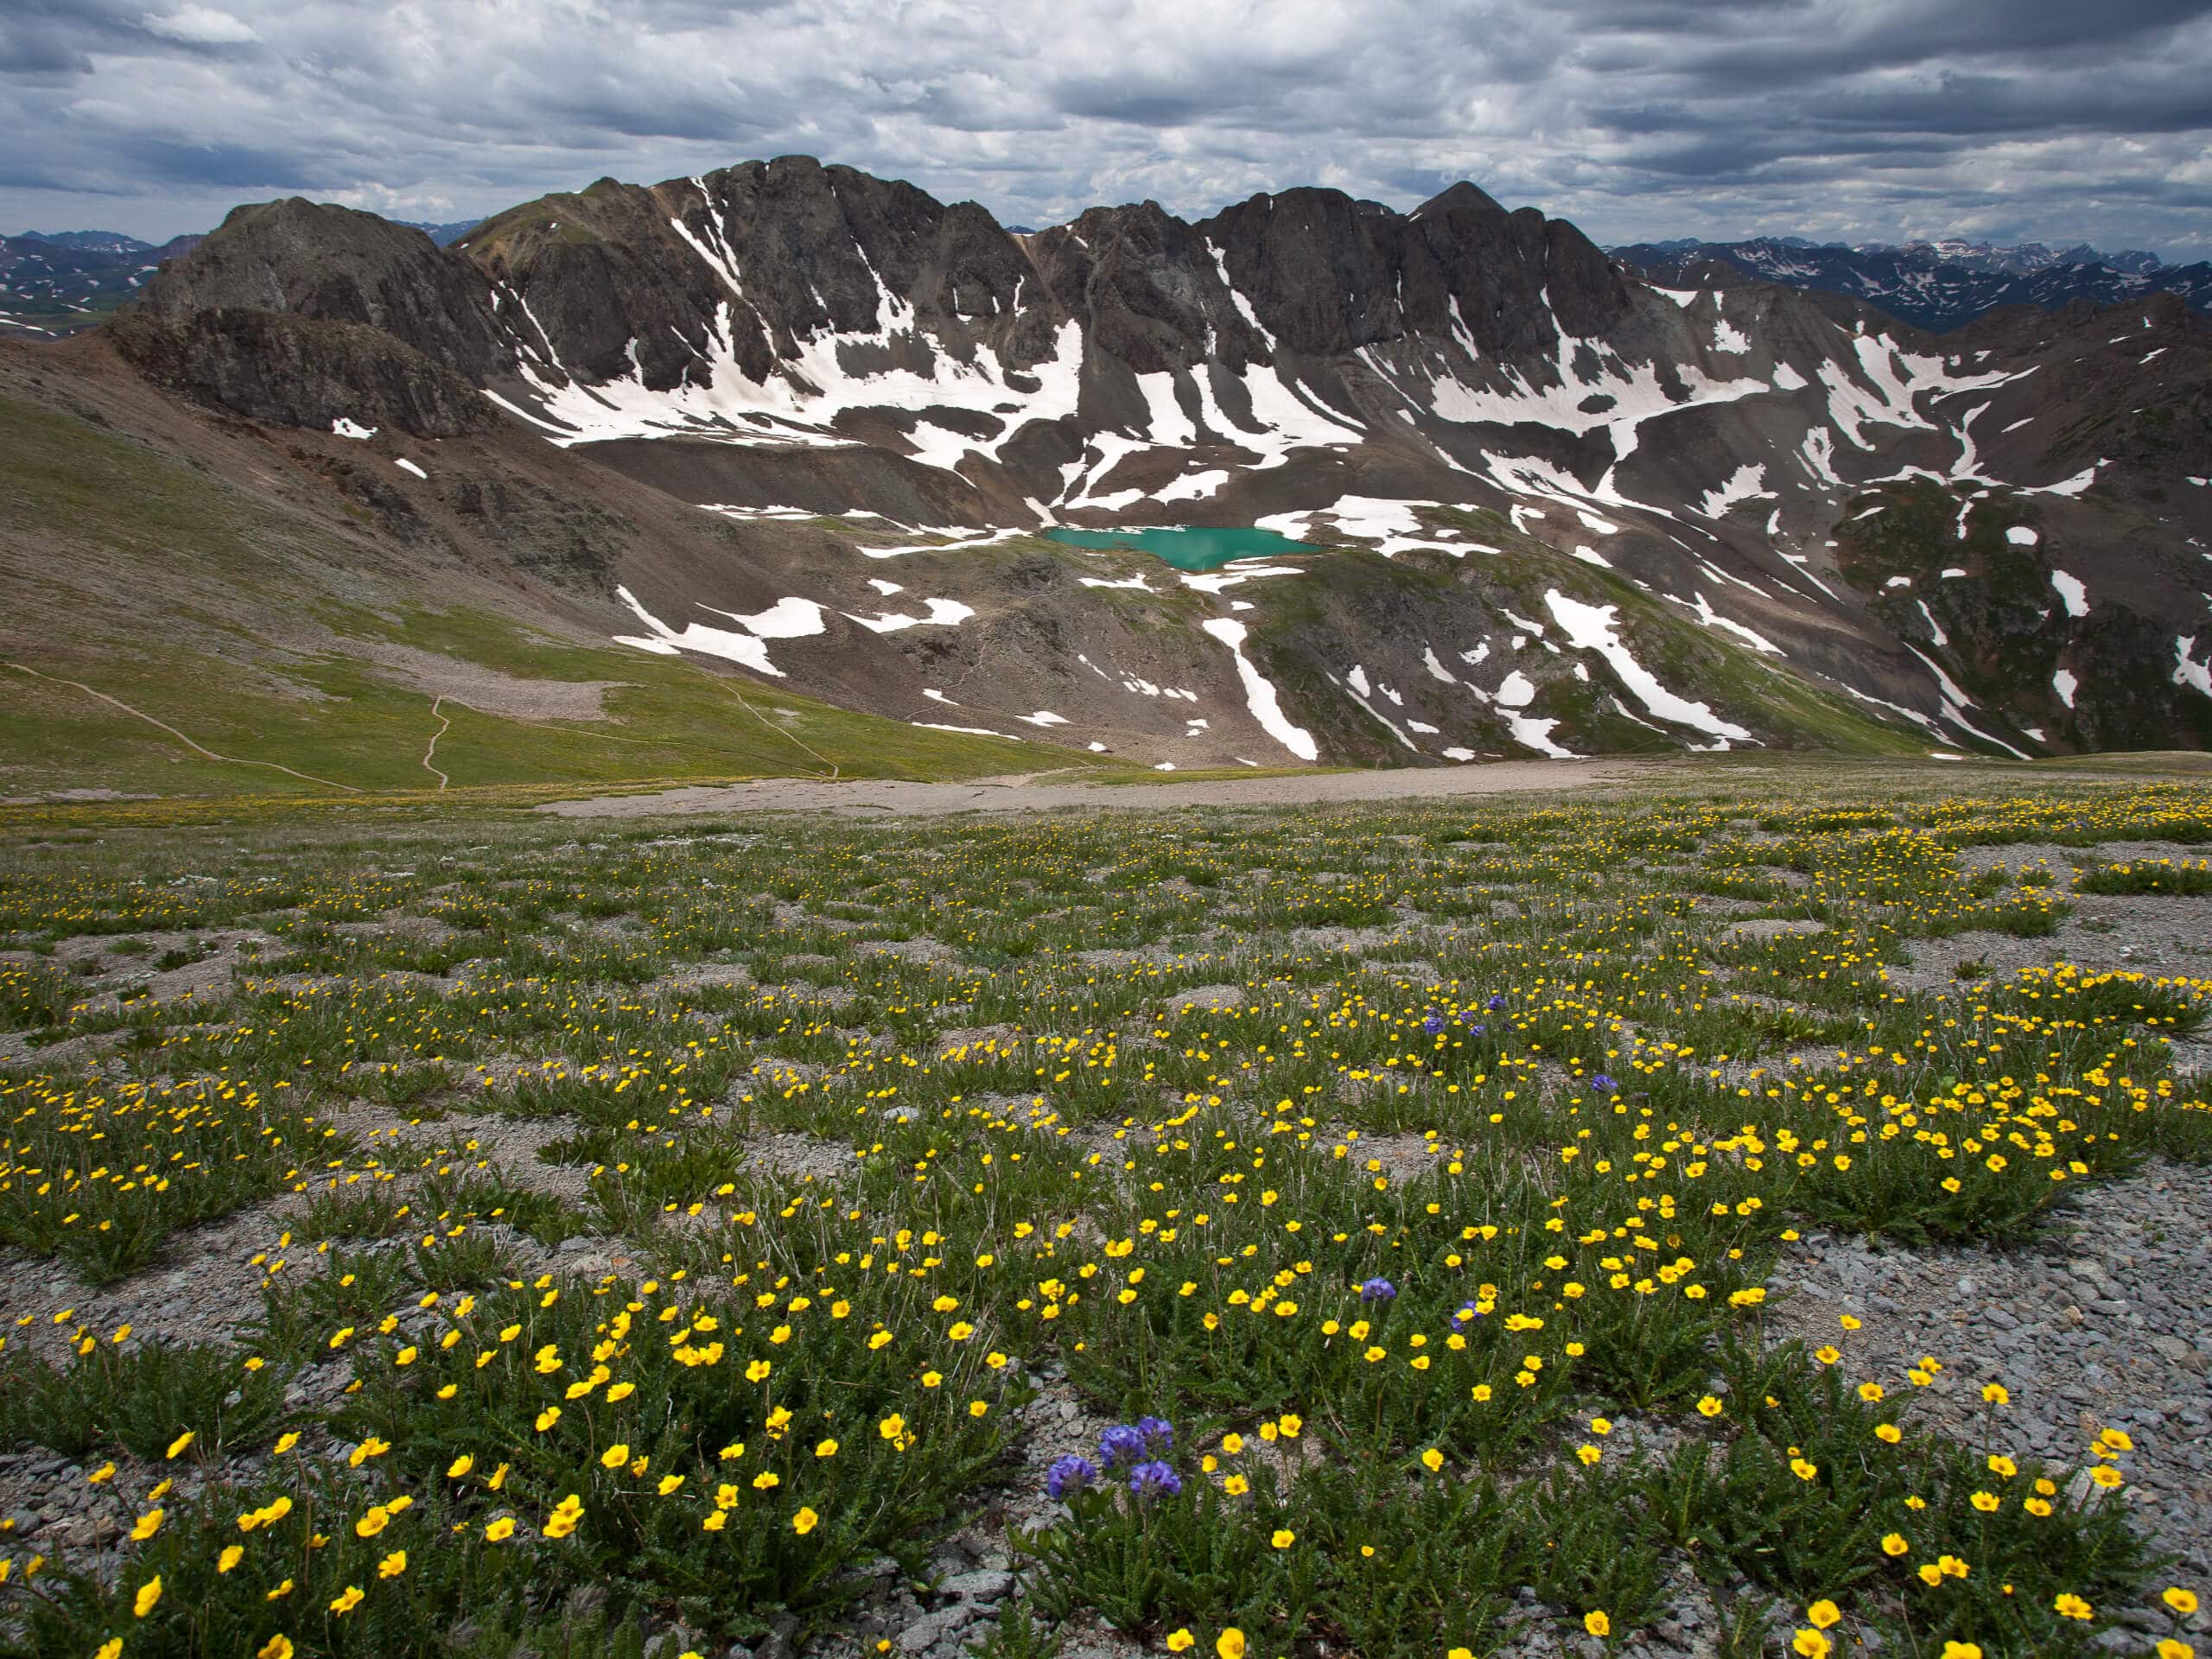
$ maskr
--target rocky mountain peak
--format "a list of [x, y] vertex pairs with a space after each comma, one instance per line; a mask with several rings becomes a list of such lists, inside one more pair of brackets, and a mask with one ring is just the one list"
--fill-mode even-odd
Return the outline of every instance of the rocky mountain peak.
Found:
[[184, 257], [167, 262], [146, 285], [138, 309], [145, 319], [178, 324], [203, 311], [247, 310], [363, 326], [398, 339], [474, 382], [493, 372], [505, 352], [490, 317], [487, 284], [468, 264], [438, 248], [427, 235], [359, 210], [294, 198], [234, 209], [219, 229]]

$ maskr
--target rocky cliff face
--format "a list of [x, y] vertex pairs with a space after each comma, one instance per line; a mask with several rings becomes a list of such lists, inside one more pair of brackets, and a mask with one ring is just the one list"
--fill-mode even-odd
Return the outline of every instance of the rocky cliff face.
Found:
[[[2119, 741], [2204, 741], [2198, 549], [2212, 540], [2212, 429], [2204, 403], [2212, 326], [2171, 297], [2101, 312], [2000, 314], [1938, 341], [1844, 297], [1681, 273], [1682, 288], [1649, 283], [1565, 223], [1457, 184], [1408, 213], [1320, 188], [1260, 195], [1193, 222], [1141, 202], [1021, 235], [904, 184], [790, 156], [642, 188], [610, 180], [496, 214], [448, 247], [368, 215], [292, 200], [238, 210], [202, 247], [162, 268], [114, 340], [149, 378], [239, 417], [325, 430], [532, 433], [749, 528], [746, 603], [765, 580], [852, 648], [835, 670], [839, 694], [880, 682], [861, 661], [959, 664], [1090, 709], [1103, 734], [1156, 726], [1140, 686], [1179, 685], [1156, 652], [1110, 673], [1084, 639], [1135, 661], [1147, 627], [1174, 638], [1224, 686], [1226, 624], [1338, 752], [1424, 760], [1663, 742], [1818, 741], [1858, 722], [1900, 743], [2031, 753]], [[1050, 524], [1261, 524], [1344, 552], [1213, 576], [1178, 577], [1027, 540]], [[605, 596], [658, 649], [692, 651], [739, 608], [691, 566], [695, 592], [645, 573]], [[785, 556], [802, 517], [839, 524], [849, 571]], [[929, 554], [935, 611], [894, 600], [918, 547]]]

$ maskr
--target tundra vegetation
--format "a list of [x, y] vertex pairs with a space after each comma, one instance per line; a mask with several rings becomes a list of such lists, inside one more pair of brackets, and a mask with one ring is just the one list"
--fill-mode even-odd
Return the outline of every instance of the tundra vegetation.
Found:
[[[888, 1649], [924, 1605], [934, 1652], [1033, 1659], [1071, 1639], [1205, 1655], [1459, 1656], [1643, 1643], [1684, 1595], [1710, 1608], [1706, 1651], [1961, 1656], [2190, 1649], [2194, 1592], [2129, 1501], [2144, 1452], [2123, 1428], [2089, 1422], [2037, 1452], [1974, 1335], [1894, 1371], [1872, 1363], [1874, 1313], [1799, 1318], [1775, 1279], [1827, 1239], [1908, 1253], [1987, 1245], [1995, 1268], [2146, 1166], [2201, 1182], [2212, 1121], [2195, 1067], [2212, 980], [2118, 965], [2129, 927], [2203, 915], [2212, 791], [2135, 777], [2026, 781], [1960, 770], [1940, 789], [1722, 774], [1631, 797], [861, 822], [763, 815], [583, 825], [484, 803], [126, 804], [15, 809], [0, 882], [0, 1651], [29, 1656], [473, 1655]], [[965, 1602], [942, 1580], [948, 1540], [1013, 1580]]]

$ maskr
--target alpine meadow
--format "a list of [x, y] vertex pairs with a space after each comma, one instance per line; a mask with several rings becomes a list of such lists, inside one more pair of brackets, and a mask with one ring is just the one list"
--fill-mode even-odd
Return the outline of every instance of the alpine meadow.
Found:
[[2196, 1659], [2212, 1645], [2212, 4], [1856, 0], [933, 0], [933, 3], [22, 0], [0, 23], [0, 1659]]

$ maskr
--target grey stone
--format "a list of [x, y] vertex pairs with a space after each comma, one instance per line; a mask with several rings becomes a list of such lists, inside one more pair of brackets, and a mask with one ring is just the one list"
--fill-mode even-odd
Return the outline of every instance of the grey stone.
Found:
[[897, 1642], [901, 1649], [911, 1654], [923, 1653], [947, 1636], [964, 1627], [978, 1616], [978, 1610], [969, 1604], [957, 1603], [912, 1622], [899, 1632]]
[[965, 1573], [945, 1580], [938, 1586], [941, 1593], [971, 1601], [989, 1601], [1002, 1599], [1011, 1592], [1014, 1584], [1014, 1575], [1008, 1572], [986, 1569]]

